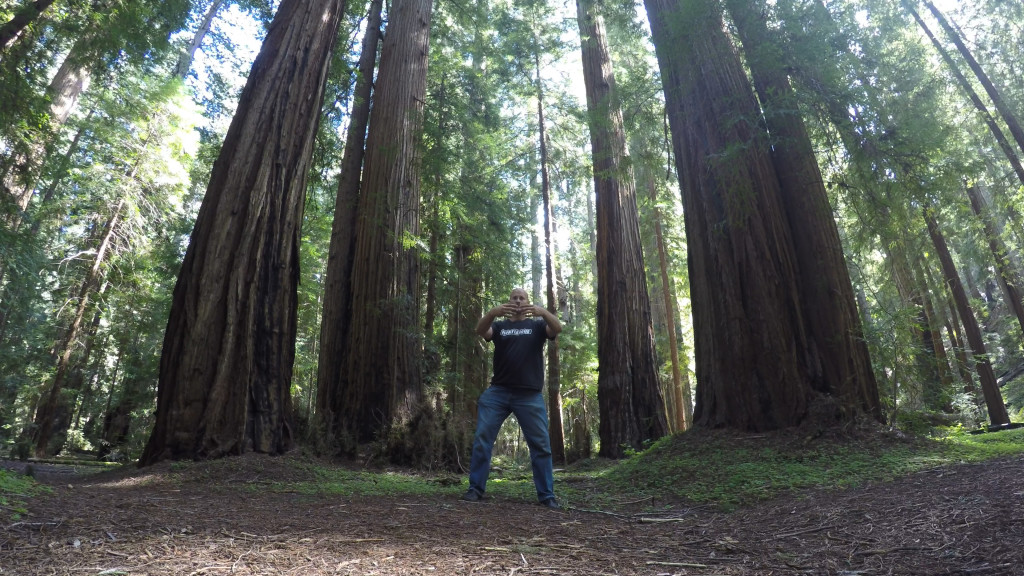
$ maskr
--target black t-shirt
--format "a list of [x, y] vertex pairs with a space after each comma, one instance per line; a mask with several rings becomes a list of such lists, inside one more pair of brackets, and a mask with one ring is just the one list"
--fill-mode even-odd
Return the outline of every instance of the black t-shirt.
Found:
[[528, 318], [518, 321], [503, 320], [492, 323], [492, 340], [495, 346], [493, 362], [494, 366], [494, 374], [490, 384], [510, 388], [542, 391], [544, 380], [542, 351], [547, 338], [547, 321], [542, 318]]

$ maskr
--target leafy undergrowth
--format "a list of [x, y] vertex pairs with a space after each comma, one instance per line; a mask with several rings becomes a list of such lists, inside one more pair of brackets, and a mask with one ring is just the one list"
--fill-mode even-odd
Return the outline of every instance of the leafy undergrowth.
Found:
[[18, 520], [27, 512], [26, 501], [33, 496], [50, 489], [37, 483], [30, 476], [0, 468], [0, 510], [4, 516], [12, 520]]

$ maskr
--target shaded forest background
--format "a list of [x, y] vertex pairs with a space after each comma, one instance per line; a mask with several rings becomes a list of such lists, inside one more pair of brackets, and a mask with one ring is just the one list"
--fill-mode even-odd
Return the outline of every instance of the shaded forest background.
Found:
[[[814, 401], [745, 416], [743, 405], [726, 405], [731, 391], [762, 390], [734, 376], [777, 371], [788, 382], [818, 371], [806, 384], [862, 416], [919, 431], [933, 425], [974, 427], [1018, 420], [1024, 407], [1024, 307], [1020, 292], [1024, 189], [1021, 72], [1024, 7], [1002, 0], [951, 6], [906, 0], [723, 2], [693, 0], [629, 3], [504, 1], [368, 3], [152, 0], [2, 3], [0, 20], [0, 442], [18, 457], [94, 449], [108, 459], [209, 457], [252, 450], [275, 453], [301, 442], [322, 452], [356, 454], [362, 446], [395, 462], [451, 469], [465, 461], [479, 391], [488, 385], [488, 351], [471, 329], [483, 312], [520, 285], [561, 318], [566, 328], [548, 355], [549, 404], [558, 459], [620, 455], [695, 424], [757, 430], [814, 420]], [[739, 168], [757, 166], [747, 153], [778, 159], [797, 140], [813, 163], [789, 173], [819, 181], [827, 225], [766, 234], [764, 245], [746, 234], [769, 205], [749, 202]], [[237, 310], [204, 292], [221, 269], [202, 251], [217, 234], [252, 240], [253, 268], [236, 276]], [[736, 319], [729, 303], [759, 300], [811, 335], [791, 368], [781, 359], [787, 336]], [[808, 358], [839, 339], [863, 349], [864, 369], [807, 368]], [[216, 220], [212, 198], [243, 199], [232, 214], [269, 206], [265, 225]], [[171, 335], [233, 333], [238, 352]], [[778, 171], [784, 207], [815, 203]], [[497, 449], [515, 458], [526, 450], [510, 426]], [[188, 315], [202, 305], [237, 311], [230, 321]], [[817, 252], [834, 229], [840, 271]], [[830, 335], [814, 324], [818, 314], [851, 323]], [[758, 248], [730, 263], [715, 251], [726, 245]], [[846, 401], [843, 384], [869, 381], [861, 401]], [[796, 255], [759, 249], [788, 234]], [[258, 155], [243, 155], [267, 134], [283, 136]], [[722, 70], [724, 92], [707, 108], [715, 73]], [[848, 296], [818, 289], [827, 276]], [[213, 359], [181, 359], [175, 345]], [[236, 436], [207, 424], [233, 420]], [[849, 307], [826, 314], [830, 298]], [[756, 345], [727, 337], [749, 332]], [[695, 152], [707, 140], [722, 148]]]

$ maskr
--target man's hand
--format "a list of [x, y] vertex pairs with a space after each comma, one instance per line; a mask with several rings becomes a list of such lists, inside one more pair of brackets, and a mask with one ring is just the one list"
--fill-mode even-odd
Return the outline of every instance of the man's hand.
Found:
[[530, 305], [524, 308], [523, 315], [526, 317], [544, 317], [545, 315], [546, 309], [540, 306], [536, 305]]

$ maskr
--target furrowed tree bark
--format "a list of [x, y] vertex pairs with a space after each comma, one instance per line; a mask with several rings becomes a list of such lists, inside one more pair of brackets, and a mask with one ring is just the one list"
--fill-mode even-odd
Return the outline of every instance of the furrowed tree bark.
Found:
[[[553, 314], [558, 315], [558, 307], [554, 289], [555, 268], [553, 250], [554, 220], [548, 164], [548, 157], [544, 111], [544, 94], [541, 73], [539, 49], [533, 53], [536, 73], [541, 187], [544, 216], [544, 263], [546, 274], [546, 308]], [[548, 341], [547, 350], [547, 374], [549, 431], [553, 462], [565, 462], [565, 442], [560, 385], [559, 340]]]
[[324, 301], [320, 336], [321, 346], [318, 363], [317, 408], [318, 420], [330, 437], [340, 440], [339, 434], [344, 434], [335, 417], [344, 411], [342, 384], [348, 363], [348, 335], [351, 317], [352, 270], [354, 257], [356, 221], [367, 126], [369, 122], [374, 72], [380, 35], [382, 0], [371, 0], [366, 31], [363, 38], [350, 118], [336, 199], [324, 288]]
[[393, 3], [383, 44], [364, 162], [364, 175], [358, 205], [352, 279], [351, 316], [347, 373], [342, 385], [343, 407], [338, 420], [355, 442], [370, 442], [385, 430], [407, 420], [421, 393], [419, 313], [419, 251], [414, 244], [419, 235], [419, 174], [418, 153], [425, 93], [432, 0], [397, 0]]
[[811, 141], [799, 112], [799, 106], [788, 77], [783, 52], [773, 40], [766, 23], [763, 3], [742, 0], [725, 0], [738, 30], [763, 110], [763, 119], [771, 138], [771, 155], [780, 186], [781, 201], [787, 217], [796, 258], [797, 280], [807, 339], [804, 363], [814, 391], [837, 399], [840, 410], [853, 412], [840, 418], [847, 421], [860, 411], [882, 420], [877, 388], [838, 231]]
[[650, 303], [642, 254], [634, 176], [627, 152], [625, 135], [603, 19], [592, 0], [576, 0], [592, 152], [597, 214], [598, 351], [599, 373], [598, 380], [600, 456], [614, 458], [624, 457], [626, 448], [642, 449], [646, 443], [669, 434], [664, 397], [658, 380]]
[[941, 263], [945, 281], [952, 295], [964, 327], [967, 339], [973, 353], [974, 359], [989, 417], [992, 425], [1009, 424], [1009, 417], [991, 365], [987, 355], [982, 334], [956, 270], [954, 263], [940, 229], [935, 215], [932, 209], [924, 209], [924, 216], [929, 233]]
[[[809, 226], [815, 230], [796, 232], [801, 239], [807, 234], [827, 240], [832, 223], [825, 204], [810, 191], [813, 207], [798, 208], [786, 205], [815, 175], [799, 169], [810, 162], [798, 156], [791, 167], [775, 160], [761, 125], [761, 114], [738, 57], [723, 29], [722, 14], [711, 0], [645, 0], [663, 80], [686, 217], [698, 387], [694, 422], [705, 427], [725, 426], [747, 430], [768, 430], [801, 424], [810, 418], [820, 424], [848, 422], [863, 412], [881, 418], [874, 377], [863, 373], [866, 360], [858, 351], [856, 309], [836, 300], [826, 301], [820, 313], [843, 321], [831, 334], [846, 354], [836, 353], [815, 320], [805, 317], [808, 303], [819, 303], [823, 288], [808, 285], [812, 262], [821, 262], [826, 284], [842, 290], [843, 266], [838, 245], [826, 244], [819, 253], [806, 253], [794, 246], [794, 227]], [[796, 180], [800, 188], [782, 191]]]
[[207, 188], [175, 288], [161, 357], [155, 427], [139, 463], [144, 466], [166, 459], [205, 459], [248, 452], [282, 453], [292, 445], [290, 386], [295, 350], [300, 229], [307, 177], [331, 56], [345, 0], [283, 0], [253, 66]]

